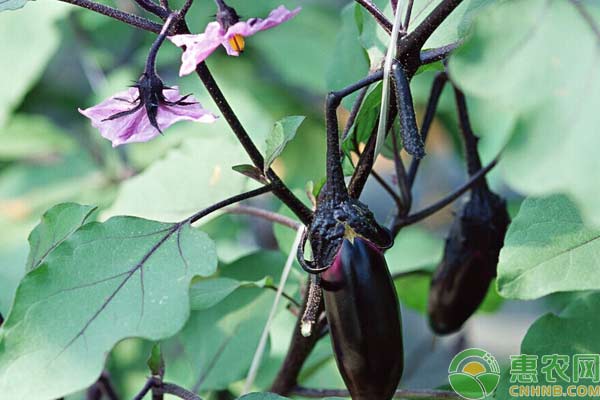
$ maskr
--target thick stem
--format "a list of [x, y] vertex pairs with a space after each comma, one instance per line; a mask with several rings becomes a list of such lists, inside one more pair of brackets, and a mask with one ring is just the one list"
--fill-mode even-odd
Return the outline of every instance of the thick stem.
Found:
[[163, 26], [147, 19], [131, 14], [119, 10], [111, 7], [88, 0], [60, 0], [60, 1], [82, 7], [128, 24], [132, 26], [159, 34]]
[[460, 130], [463, 137], [465, 149], [465, 157], [467, 161], [467, 169], [470, 176], [474, 175], [478, 171], [483, 167], [478, 153], [477, 144], [479, 139], [473, 133], [469, 117], [465, 96], [455, 85], [454, 87], [455, 101], [459, 120]]
[[[234, 133], [250, 157], [254, 165], [262, 171], [264, 168], [264, 159], [244, 128], [224, 96], [205, 63], [200, 63], [196, 69], [197, 74], [200, 78]], [[273, 170], [269, 169], [267, 172], [267, 177], [274, 185], [274, 192], [298, 217], [305, 225], [309, 225], [312, 219], [312, 211], [301, 202], [283, 183]]]
[[[312, 336], [304, 337], [301, 332], [302, 321], [299, 317], [294, 328], [289, 348], [284, 361], [270, 389], [271, 392], [283, 395], [288, 394], [297, 384], [297, 378], [305, 361], [318, 341], [320, 337], [319, 333], [322, 327], [320, 326], [313, 330]], [[301, 317], [305, 313], [308, 301], [308, 294], [304, 297], [301, 311], [299, 314]], [[323, 309], [323, 302], [321, 299], [317, 315], [320, 315]]]

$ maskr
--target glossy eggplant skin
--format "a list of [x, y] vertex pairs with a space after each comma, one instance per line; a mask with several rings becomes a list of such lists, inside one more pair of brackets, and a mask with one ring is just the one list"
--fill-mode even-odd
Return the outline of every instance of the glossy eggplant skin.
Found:
[[386, 400], [391, 399], [399, 383], [403, 369], [403, 351], [400, 310], [395, 289], [382, 251], [370, 242], [357, 237], [352, 241], [345, 239], [331, 267], [321, 275], [326, 314], [330, 328], [332, 344], [338, 367], [353, 400]]
[[499, 253], [503, 245], [505, 234], [510, 221], [504, 200], [486, 188], [473, 191], [471, 197], [454, 221], [445, 244], [444, 255], [442, 260], [433, 276], [429, 294], [428, 312], [430, 325], [433, 331], [439, 334], [447, 334], [458, 331], [466, 320], [475, 312], [482, 302], [488, 290], [490, 283], [495, 276]]

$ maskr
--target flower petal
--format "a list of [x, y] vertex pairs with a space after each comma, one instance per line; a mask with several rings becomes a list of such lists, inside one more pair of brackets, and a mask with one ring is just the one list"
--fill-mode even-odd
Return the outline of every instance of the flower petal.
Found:
[[[196, 98], [191, 95], [184, 100], [187, 103], [192, 103], [194, 104], [167, 105], [165, 104], [160, 106], [157, 115], [157, 121], [162, 131], [174, 123], [181, 120], [188, 120], [206, 123], [212, 123], [216, 121], [217, 117], [209, 111], [203, 108]], [[177, 86], [175, 86], [170, 89], [164, 90], [165, 99], [171, 102], [176, 102], [182, 98]]]
[[[79, 108], [79, 112], [90, 119], [93, 126], [98, 129], [104, 138], [111, 140], [113, 147], [128, 143], [149, 141], [161, 133], [151, 125], [145, 109], [143, 106], [130, 114], [112, 119], [107, 119], [118, 113], [133, 109], [139, 104], [136, 100], [139, 94], [137, 88], [131, 88], [127, 91], [121, 92], [97, 105], [84, 110]], [[184, 101], [195, 104], [169, 106], [165, 104], [160, 105], [157, 114], [157, 121], [159, 126], [163, 131], [176, 122], [182, 120], [189, 120], [207, 123], [213, 123], [217, 117], [203, 108], [194, 97], [190, 96]], [[166, 89], [163, 93], [167, 101], [175, 102], [182, 98], [177, 87]]]
[[285, 6], [281, 5], [270, 12], [269, 16], [265, 19], [256, 18], [252, 18], [247, 21], [241, 21], [235, 24], [228, 29], [225, 35], [227, 40], [233, 37], [234, 35], [239, 34], [245, 37], [252, 35], [258, 32], [272, 28], [292, 18], [300, 12], [301, 6], [291, 11], [286, 9]]
[[186, 47], [182, 56], [182, 64], [180, 70], [180, 76], [184, 76], [193, 72], [198, 64], [202, 62], [220, 45], [225, 41], [224, 35], [225, 33], [218, 22], [212, 22], [207, 25], [204, 33], [195, 35], [177, 35], [169, 37], [172, 42], [179, 47]]

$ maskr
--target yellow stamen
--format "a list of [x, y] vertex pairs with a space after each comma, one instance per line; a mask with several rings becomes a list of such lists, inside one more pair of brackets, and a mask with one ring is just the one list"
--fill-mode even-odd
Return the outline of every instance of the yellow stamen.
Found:
[[234, 50], [240, 53], [244, 51], [245, 43], [244, 37], [243, 36], [239, 34], [235, 34], [234, 36], [229, 39], [229, 42], [233, 50]]

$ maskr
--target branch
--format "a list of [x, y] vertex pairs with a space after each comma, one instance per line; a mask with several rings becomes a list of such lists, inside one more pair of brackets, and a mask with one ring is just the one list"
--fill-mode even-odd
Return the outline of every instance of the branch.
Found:
[[297, 230], [301, 225], [300, 223], [290, 218], [280, 214], [267, 210], [255, 207], [244, 205], [238, 205], [233, 207], [227, 208], [225, 211], [232, 214], [247, 215], [258, 217], [266, 220], [286, 226], [292, 229]]
[[156, 33], [160, 33], [162, 25], [153, 22], [145, 18], [121, 11], [117, 9], [89, 0], [59, 0], [67, 3], [72, 4], [104, 15], [123, 22], [135, 27]]
[[170, 13], [165, 9], [151, 0], [134, 0], [141, 8], [155, 15], [164, 20], [168, 17]]
[[[232, 130], [250, 157], [254, 165], [262, 171], [264, 168], [264, 159], [228, 103], [206, 64], [204, 62], [197, 65], [196, 72]], [[273, 191], [281, 201], [282, 201], [292, 210], [305, 225], [309, 225], [312, 219], [312, 211], [307, 207], [285, 186], [281, 180], [270, 167], [267, 173], [267, 177], [274, 185]]]
[[[398, 389], [395, 393], [394, 398], [413, 399], [446, 399], [459, 400], [462, 398], [459, 395], [452, 391], [421, 389]], [[350, 397], [348, 390], [338, 389], [316, 389], [300, 387], [298, 386], [293, 389], [292, 394], [301, 396], [307, 398], [341, 397]]]
[[392, 23], [387, 19], [383, 13], [372, 1], [368, 0], [354, 0], [359, 4], [369, 13], [373, 16], [377, 23], [389, 34], [392, 30]]
[[429, 49], [421, 51], [420, 56], [421, 65], [430, 64], [444, 59], [450, 55], [451, 53], [462, 44], [461, 40], [447, 45], [436, 48]]
[[248, 192], [233, 196], [229, 198], [212, 205], [194, 214], [181, 223], [193, 223], [197, 221], [203, 217], [213, 212], [225, 207], [243, 200], [251, 198], [274, 190], [274, 184], [269, 184], [262, 187]]
[[481, 179], [484, 179], [486, 174], [497, 165], [499, 154], [494, 160], [489, 163], [486, 167], [480, 170], [475, 174], [471, 176], [469, 180], [457, 189], [439, 201], [420, 211], [403, 218], [399, 218], [394, 223], [392, 230], [394, 236], [403, 227], [417, 222], [424, 219], [437, 212], [455, 200], [467, 191], [471, 189], [474, 185], [478, 184]]
[[163, 383], [158, 390], [163, 393], [170, 394], [185, 400], [202, 400], [202, 398], [196, 394], [181, 387], [175, 384], [171, 383]]

